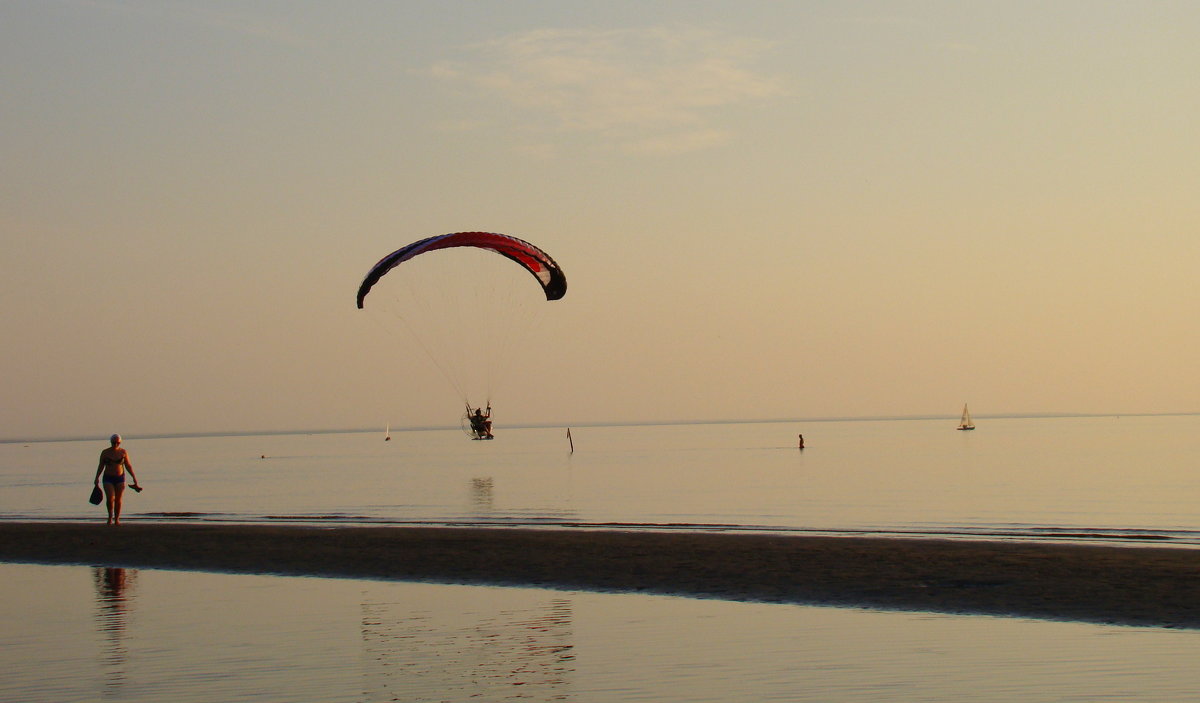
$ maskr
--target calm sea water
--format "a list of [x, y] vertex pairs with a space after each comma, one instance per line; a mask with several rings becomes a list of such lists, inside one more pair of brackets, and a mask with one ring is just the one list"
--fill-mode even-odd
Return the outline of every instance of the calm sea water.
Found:
[[[395, 432], [387, 443], [382, 432], [126, 440], [145, 493], [127, 495], [127, 519], [166, 520], [589, 526], [615, 524], [637, 529], [748, 530], [897, 534], [1200, 545], [1200, 452], [1194, 439], [1200, 432], [1200, 416], [979, 419], [976, 432], [956, 432], [953, 421], [937, 420], [572, 427], [573, 453], [563, 428], [502, 428], [493, 442], [471, 442], [458, 430]], [[103, 511], [85, 502], [103, 440], [0, 445], [0, 520], [95, 520]], [[798, 433], [805, 434], [806, 449], [797, 450]]]
[[1192, 701], [1200, 687], [1200, 632], [1147, 628], [1123, 628], [1002, 618], [929, 615], [612, 594], [305, 578], [262, 577], [146, 570], [0, 564], [7, 594], [0, 602], [0, 700], [11, 702], [76, 701], [172, 702], [251, 701], [335, 702], [508, 700], [600, 702], [857, 701]]
[[[1200, 632], [985, 617], [890, 612], [569, 591], [197, 573], [97, 567], [0, 564], [7, 595], [0, 603], [0, 701], [25, 701], [558, 701], [1171, 701], [1191, 699], [1200, 688]], [[459, 431], [364, 433], [127, 440], [146, 492], [128, 496], [129, 520], [587, 526], [618, 523], [629, 529], [753, 530], [1097, 541], [1200, 546], [1200, 522], [1192, 509], [1200, 484], [1191, 439], [1200, 427], [1198, 417], [979, 420], [975, 433], [956, 432], [947, 421], [840, 422], [573, 428], [574, 454], [561, 429], [503, 429], [493, 442], [468, 442]], [[102, 441], [0, 444], [0, 520], [100, 520], [104, 511], [85, 502]], [[803, 453], [794, 444], [799, 431], [807, 438]]]

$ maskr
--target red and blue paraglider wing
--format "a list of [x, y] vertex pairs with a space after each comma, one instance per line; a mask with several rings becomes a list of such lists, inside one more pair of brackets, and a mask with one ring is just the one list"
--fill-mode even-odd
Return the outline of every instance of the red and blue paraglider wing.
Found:
[[564, 297], [566, 290], [566, 279], [560, 267], [548, 254], [530, 243], [508, 235], [484, 232], [460, 232], [431, 237], [412, 243], [384, 257], [368, 272], [357, 293], [357, 308], [363, 308], [365, 297], [374, 285], [391, 269], [417, 256], [427, 252], [455, 247], [471, 247], [489, 250], [501, 255], [517, 263], [534, 276], [542, 287], [549, 302]]

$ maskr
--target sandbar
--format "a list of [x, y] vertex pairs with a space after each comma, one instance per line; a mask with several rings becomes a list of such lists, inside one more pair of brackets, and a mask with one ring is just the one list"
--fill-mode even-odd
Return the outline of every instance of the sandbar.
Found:
[[828, 605], [893, 610], [1009, 616], [1126, 625], [1181, 628], [1200, 628], [1200, 549], [1016, 542], [589, 529], [553, 529], [170, 524], [131, 522], [118, 527], [87, 523], [0, 523], [0, 562], [78, 564], [264, 574], [319, 576], [658, 594], [745, 601]]

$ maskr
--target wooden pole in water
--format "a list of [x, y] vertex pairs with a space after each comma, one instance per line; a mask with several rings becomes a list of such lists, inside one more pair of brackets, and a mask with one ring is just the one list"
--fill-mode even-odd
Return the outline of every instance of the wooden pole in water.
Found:
[[570, 428], [568, 426], [566, 434], [570, 444], [570, 454], [574, 452], [573, 440]]

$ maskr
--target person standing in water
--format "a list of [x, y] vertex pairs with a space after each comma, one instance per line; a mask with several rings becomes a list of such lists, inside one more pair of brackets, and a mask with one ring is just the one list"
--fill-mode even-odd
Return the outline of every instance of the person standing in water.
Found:
[[133, 471], [128, 452], [120, 446], [122, 437], [114, 433], [110, 438], [111, 446], [100, 453], [99, 463], [95, 478], [95, 485], [99, 487], [102, 481], [108, 515], [107, 525], [119, 525], [126, 478], [126, 472], [132, 479], [131, 489], [139, 492], [142, 490]]

